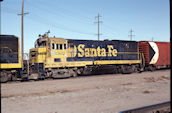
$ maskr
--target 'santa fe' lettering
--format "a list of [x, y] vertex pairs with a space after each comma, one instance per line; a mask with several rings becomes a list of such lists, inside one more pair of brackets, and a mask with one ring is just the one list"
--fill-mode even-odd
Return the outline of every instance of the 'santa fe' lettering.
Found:
[[100, 48], [100, 46], [99, 46], [96, 48], [85, 48], [85, 45], [84, 44], [80, 44], [80, 46], [79, 44], [77, 48], [78, 50], [78, 57], [106, 57], [107, 56], [112, 57], [116, 57], [117, 55], [117, 50], [116, 48], [115, 50], [113, 45], [107, 45], [107, 47], [108, 51], [107, 52], [105, 48]]

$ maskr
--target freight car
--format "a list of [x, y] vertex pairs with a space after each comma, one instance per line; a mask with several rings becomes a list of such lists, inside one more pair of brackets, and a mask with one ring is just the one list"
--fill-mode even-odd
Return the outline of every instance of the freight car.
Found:
[[0, 81], [3, 82], [7, 82], [9, 80], [16, 80], [18, 76], [20, 78], [21, 78], [20, 73], [22, 70], [22, 64], [20, 54], [20, 45], [19, 38], [15, 36], [11, 35], [0, 35]]
[[140, 41], [138, 42], [139, 46], [139, 50], [141, 54], [142, 53], [144, 54], [145, 62], [145, 70], [150, 70], [152, 71], [158, 68], [169, 67], [170, 67], [170, 42], [160, 42], [154, 41], [156, 42], [150, 41]]
[[30, 49], [30, 72], [29, 70], [30, 75], [37, 75], [38, 78], [42, 78], [51, 77], [56, 78], [73, 76], [74, 77], [80, 74], [88, 74], [88, 73], [98, 69], [108, 67], [115, 72], [126, 73], [131, 73], [135, 71], [142, 71], [143, 69], [143, 63], [142, 54], [139, 53], [138, 44], [136, 41], [126, 41], [118, 40], [106, 41], [84, 40], [77, 40], [58, 38], [53, 37], [49, 38], [45, 33], [42, 37], [40, 34], [40, 37], [36, 40], [35, 44], [35, 48]]

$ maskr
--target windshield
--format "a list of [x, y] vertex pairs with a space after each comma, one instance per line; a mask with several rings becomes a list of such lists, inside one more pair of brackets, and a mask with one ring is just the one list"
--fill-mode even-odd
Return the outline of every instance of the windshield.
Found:
[[35, 48], [41, 47], [45, 47], [46, 45], [46, 41], [42, 41], [42, 42], [37, 41], [35, 44]]

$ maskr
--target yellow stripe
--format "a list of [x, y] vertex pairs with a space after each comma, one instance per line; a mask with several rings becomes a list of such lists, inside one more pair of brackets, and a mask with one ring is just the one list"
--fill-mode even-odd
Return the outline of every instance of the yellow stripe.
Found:
[[[16, 63], [0, 63], [0, 69], [4, 69], [17, 68], [22, 68], [22, 65], [20, 51], [20, 41], [18, 37], [18, 61], [20, 62]], [[16, 51], [15, 53], [17, 53]]]
[[[89, 65], [93, 65], [93, 61], [81, 61], [77, 62], [79, 61], [76, 61], [72, 62], [61, 62], [50, 64], [45, 65], [45, 68], [52, 68], [67, 67], [81, 67]], [[94, 61], [94, 65], [98, 65], [113, 64], [136, 64], [141, 63], [141, 60], [105, 60], [101, 61]]]
[[141, 61], [139, 60], [104, 60], [102, 61], [96, 61], [93, 63], [97, 65], [104, 64], [134, 64], [141, 63]]
[[18, 68], [21, 68], [21, 63], [13, 63], [15, 64], [11, 63], [2, 63], [4, 64], [0, 64], [0, 68], [3, 69]]
[[45, 64], [45, 68], [53, 68], [66, 67], [82, 67], [88, 65], [93, 65], [93, 62], [91, 61], [78, 61], [80, 62], [76, 61], [74, 62], [59, 62], [51, 64]]

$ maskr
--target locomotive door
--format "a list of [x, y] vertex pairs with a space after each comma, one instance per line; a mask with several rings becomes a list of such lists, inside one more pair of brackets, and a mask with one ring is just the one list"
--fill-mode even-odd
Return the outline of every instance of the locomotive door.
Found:
[[121, 58], [119, 59], [123, 60], [127, 60], [128, 56], [129, 48], [129, 43], [125, 42], [120, 42], [120, 52], [119, 52], [121, 55], [120, 54]]
[[71, 43], [68, 43], [67, 56], [68, 57], [74, 58], [76, 55], [76, 46], [75, 48], [74, 43], [70, 42]]

